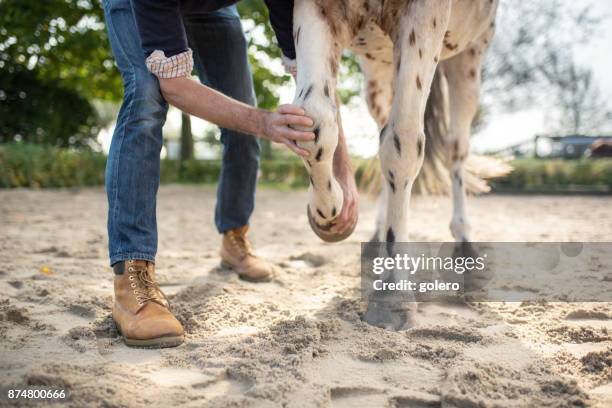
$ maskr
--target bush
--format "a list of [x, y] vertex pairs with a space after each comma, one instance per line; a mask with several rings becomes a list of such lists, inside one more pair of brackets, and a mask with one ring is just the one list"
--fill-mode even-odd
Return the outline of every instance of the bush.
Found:
[[514, 169], [509, 175], [491, 182], [494, 191], [513, 190], [538, 191], [557, 191], [588, 190], [602, 192], [612, 192], [612, 159], [551, 160], [521, 159], [511, 163]]
[[13, 143], [0, 146], [0, 187], [6, 188], [17, 187], [67, 187], [100, 185], [104, 183], [104, 171], [106, 158], [103, 154], [94, 152], [90, 150], [81, 150], [17, 143]]
[[[21, 143], [0, 144], [0, 188], [25, 187], [43, 188], [48, 187], [103, 186], [106, 158], [103, 154], [84, 149], [61, 148]], [[580, 191], [612, 192], [612, 159], [580, 160], [546, 160], [523, 159], [512, 162], [514, 169], [508, 176], [491, 181], [494, 191], [524, 191], [531, 192]], [[182, 163], [170, 160], [161, 160], [161, 183], [216, 183], [220, 175], [221, 165], [220, 160], [189, 160]], [[297, 158], [279, 160], [262, 160], [260, 167], [260, 183], [271, 185], [282, 185], [289, 188], [303, 188], [308, 186], [308, 175], [302, 161]], [[362, 179], [369, 160], [354, 160], [357, 183]]]

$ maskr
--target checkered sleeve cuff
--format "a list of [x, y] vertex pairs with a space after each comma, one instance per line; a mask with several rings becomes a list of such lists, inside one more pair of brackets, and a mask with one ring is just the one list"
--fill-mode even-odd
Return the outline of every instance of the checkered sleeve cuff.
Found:
[[146, 65], [149, 71], [161, 79], [174, 78], [190, 76], [194, 66], [192, 51], [193, 50], [189, 49], [188, 50], [167, 58], [163, 51], [159, 50], [154, 51], [146, 60]]

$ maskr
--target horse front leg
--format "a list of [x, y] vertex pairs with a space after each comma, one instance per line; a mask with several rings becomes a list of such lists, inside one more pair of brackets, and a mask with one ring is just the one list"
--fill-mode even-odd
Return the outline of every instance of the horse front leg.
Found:
[[343, 192], [333, 173], [333, 163], [334, 153], [338, 145], [339, 125], [337, 117], [338, 105], [335, 97], [336, 83], [340, 51], [338, 40], [332, 33], [330, 22], [325, 20], [319, 7], [312, 0], [300, 0], [295, 2], [294, 15], [294, 34], [298, 67], [296, 92], [294, 103], [304, 108], [306, 114], [314, 120], [315, 140], [310, 142], [301, 142], [297, 144], [311, 154], [304, 160], [310, 179], [308, 206], [308, 214], [313, 230], [328, 230], [342, 209], [343, 203]]
[[[408, 226], [408, 212], [412, 187], [423, 163], [425, 150], [424, 117], [425, 108], [432, 81], [437, 65], [450, 13], [450, 0], [437, 0], [424, 2], [408, 2], [398, 18], [394, 37], [394, 65], [396, 69], [394, 83], [394, 95], [390, 118], [381, 134], [380, 159], [382, 174], [388, 186], [387, 212], [383, 234], [388, 256], [394, 257], [394, 242], [409, 242]], [[395, 293], [386, 296], [381, 292], [373, 292], [369, 299], [368, 308], [363, 318], [370, 324], [389, 329], [398, 330], [407, 328], [414, 324], [414, 313], [416, 304], [404, 295], [400, 296]], [[398, 270], [390, 273], [390, 279], [399, 279]]]

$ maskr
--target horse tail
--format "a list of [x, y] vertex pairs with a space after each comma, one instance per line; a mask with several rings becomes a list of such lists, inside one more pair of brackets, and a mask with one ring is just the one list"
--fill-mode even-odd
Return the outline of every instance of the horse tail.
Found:
[[[429, 97], [426, 106], [424, 122], [426, 138], [424, 163], [413, 188], [414, 194], [446, 194], [450, 192], [451, 186], [451, 181], [447, 163], [448, 158], [447, 135], [449, 127], [449, 111], [448, 88], [444, 75], [438, 67], [434, 76]], [[496, 158], [470, 154], [466, 160], [465, 173], [466, 192], [474, 194], [484, 193], [490, 191], [487, 179], [503, 176], [512, 169], [507, 163]]]

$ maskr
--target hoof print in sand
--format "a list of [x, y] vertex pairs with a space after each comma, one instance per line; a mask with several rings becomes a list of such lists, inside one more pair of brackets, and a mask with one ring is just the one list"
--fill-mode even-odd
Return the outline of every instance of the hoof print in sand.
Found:
[[319, 267], [325, 265], [328, 261], [324, 256], [316, 254], [309, 252], [307, 252], [297, 256], [291, 256], [289, 259], [293, 261], [302, 261], [311, 267]]

